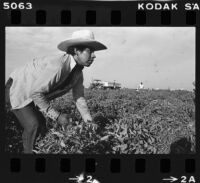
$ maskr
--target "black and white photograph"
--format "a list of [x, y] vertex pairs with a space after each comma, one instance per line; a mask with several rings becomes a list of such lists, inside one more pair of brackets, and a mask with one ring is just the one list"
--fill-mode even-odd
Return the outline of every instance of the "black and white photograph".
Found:
[[195, 55], [196, 48], [195, 41], [196, 31], [195, 27], [30, 27], [5, 27], [5, 49], [6, 55], [5, 66], [5, 99], [6, 121], [4, 129], [6, 136], [5, 153], [46, 154], [192, 154], [196, 153], [195, 128]]

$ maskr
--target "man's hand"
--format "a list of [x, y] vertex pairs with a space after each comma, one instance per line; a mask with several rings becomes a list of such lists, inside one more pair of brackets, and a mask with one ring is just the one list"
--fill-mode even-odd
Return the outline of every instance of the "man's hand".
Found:
[[91, 121], [87, 121], [86, 123], [88, 124], [90, 128], [92, 128], [93, 131], [97, 129], [98, 127], [98, 125]]
[[68, 115], [66, 114], [60, 114], [57, 120], [58, 120], [58, 123], [64, 126], [68, 124], [69, 124], [69, 122]]

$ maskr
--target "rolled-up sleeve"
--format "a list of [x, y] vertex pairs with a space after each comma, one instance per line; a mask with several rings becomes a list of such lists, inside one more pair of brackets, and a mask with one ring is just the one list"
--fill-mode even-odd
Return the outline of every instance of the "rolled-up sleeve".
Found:
[[35, 92], [32, 94], [32, 98], [36, 106], [37, 105], [39, 108], [39, 110], [55, 121], [56, 119], [57, 121], [58, 117], [60, 114], [57, 110], [52, 107], [51, 108], [50, 102], [46, 99], [44, 94], [39, 92]]
[[73, 93], [73, 97], [76, 104], [76, 106], [80, 113], [82, 117], [85, 122], [90, 121], [92, 121], [92, 118], [89, 111], [86, 100], [85, 99], [84, 94], [83, 77], [83, 73], [74, 87], [73, 87], [72, 91]]

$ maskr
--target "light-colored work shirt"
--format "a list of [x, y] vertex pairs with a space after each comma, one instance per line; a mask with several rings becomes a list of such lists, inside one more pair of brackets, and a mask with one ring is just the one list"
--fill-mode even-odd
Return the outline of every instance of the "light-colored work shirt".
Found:
[[71, 55], [66, 54], [61, 56], [47, 56], [40, 58], [36, 58], [31, 62], [26, 64], [26, 65], [15, 70], [10, 76], [13, 80], [13, 83], [10, 89], [10, 100], [12, 109], [19, 109], [24, 107], [32, 102], [39, 107], [39, 110], [43, 112], [48, 116], [54, 120], [56, 120], [60, 113], [56, 109], [52, 108], [50, 104], [50, 100], [54, 99], [67, 93], [72, 88], [73, 97], [76, 103], [76, 105], [84, 121], [91, 120], [91, 117], [84, 96], [83, 76], [83, 72], [81, 71], [74, 77], [78, 77], [77, 82], [73, 84], [71, 88], [67, 87], [67, 86], [58, 92], [56, 92], [56, 87], [61, 83], [66, 80], [73, 68], [75, 67], [76, 63]]

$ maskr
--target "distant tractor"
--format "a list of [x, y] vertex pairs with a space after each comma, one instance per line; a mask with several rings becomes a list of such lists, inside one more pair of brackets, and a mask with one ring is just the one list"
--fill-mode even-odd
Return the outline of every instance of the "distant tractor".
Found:
[[121, 84], [119, 83], [114, 82], [116, 81], [112, 82], [102, 81], [98, 79], [94, 79], [90, 85], [90, 89], [119, 89], [121, 88]]

